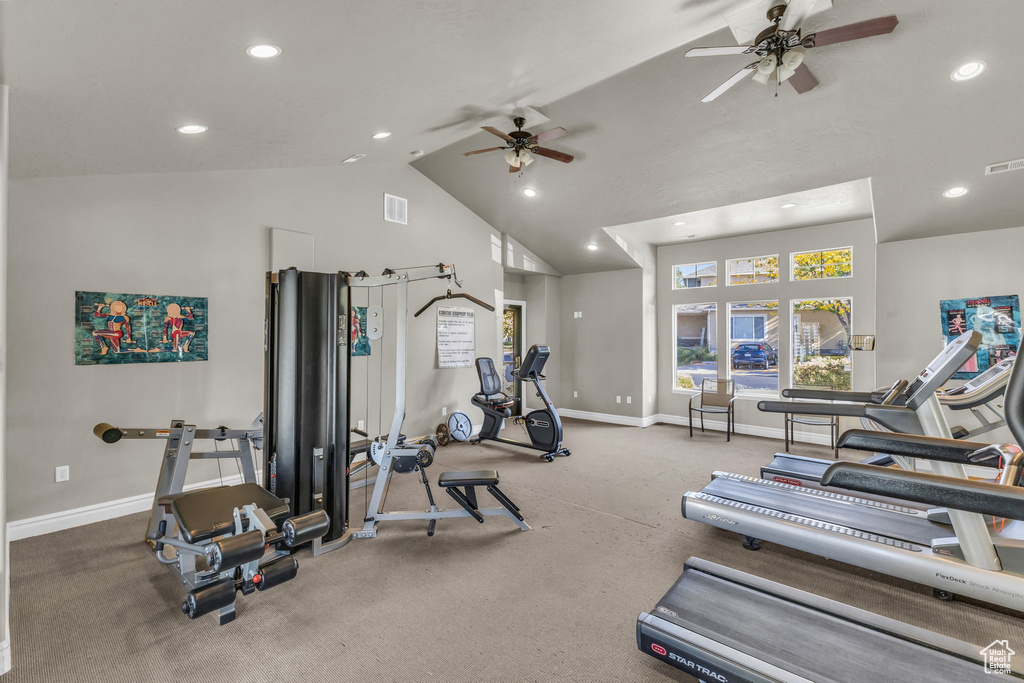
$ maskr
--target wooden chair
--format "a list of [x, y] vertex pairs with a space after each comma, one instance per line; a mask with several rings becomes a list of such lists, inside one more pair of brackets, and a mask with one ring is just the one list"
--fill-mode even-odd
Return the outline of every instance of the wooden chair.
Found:
[[[702, 381], [700, 394], [691, 395], [688, 407], [688, 417], [690, 437], [693, 437], [693, 423], [692, 414], [695, 410], [700, 413], [701, 431], [704, 432], [704, 413], [725, 414], [727, 421], [727, 441], [731, 441], [731, 433], [734, 428], [734, 384], [732, 380], [706, 378]], [[699, 397], [699, 406], [694, 408], [694, 401]]]
[[[803, 415], [796, 413], [784, 413], [784, 421], [785, 452], [790, 452], [790, 445], [795, 442], [795, 424], [810, 426], [829, 426], [831, 444], [834, 454], [834, 458], [838, 460], [838, 450], [837, 443], [839, 432], [838, 416]], [[835, 385], [800, 385], [800, 389], [807, 389], [829, 391], [835, 391]]]

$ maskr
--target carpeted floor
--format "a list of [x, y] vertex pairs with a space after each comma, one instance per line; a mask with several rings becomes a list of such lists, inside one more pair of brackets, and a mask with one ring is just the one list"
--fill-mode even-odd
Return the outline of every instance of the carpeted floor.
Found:
[[[426, 522], [393, 522], [383, 525], [378, 539], [358, 541], [317, 559], [302, 551], [297, 579], [261, 594], [239, 596], [237, 621], [221, 628], [212, 616], [191, 622], [179, 612], [184, 590], [142, 543], [146, 516], [136, 515], [11, 544], [13, 671], [0, 679], [4, 683], [187, 681], [210, 683], [278, 681], [688, 681], [692, 679], [636, 650], [635, 621], [639, 612], [651, 609], [680, 573], [686, 557], [699, 556], [981, 645], [1002, 638], [1024, 646], [1024, 624], [1016, 613], [1001, 613], [977, 604], [938, 602], [922, 587], [767, 543], [761, 552], [743, 551], [735, 535], [681, 518], [681, 493], [704, 486], [714, 468], [754, 475], [782, 442], [737, 435], [730, 445], [715, 431], [688, 439], [685, 428], [663, 425], [642, 429], [566, 420], [566, 443], [574, 455], [545, 464], [528, 451], [500, 445], [457, 444], [441, 450], [429, 473], [433, 481], [445, 469], [499, 469], [503, 490], [520, 505], [534, 530], [522, 533], [505, 518], [490, 518], [482, 525], [466, 519], [440, 521], [434, 538], [425, 536]], [[425, 507], [424, 490], [416, 477], [398, 475], [389, 492], [389, 509]], [[798, 444], [796, 453], [828, 457], [828, 449]], [[361, 518], [362, 496], [356, 493], [351, 517]], [[456, 504], [434, 487], [444, 508]]]

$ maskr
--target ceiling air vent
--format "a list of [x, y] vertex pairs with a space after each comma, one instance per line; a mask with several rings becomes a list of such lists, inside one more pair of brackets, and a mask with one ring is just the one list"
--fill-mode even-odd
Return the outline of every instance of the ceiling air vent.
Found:
[[1010, 171], [1019, 170], [1024, 170], [1024, 158], [1016, 160], [992, 164], [986, 167], [985, 175], [988, 175]]
[[407, 207], [408, 203], [407, 199], [384, 193], [384, 218], [386, 221], [399, 223], [405, 225], [407, 224]]

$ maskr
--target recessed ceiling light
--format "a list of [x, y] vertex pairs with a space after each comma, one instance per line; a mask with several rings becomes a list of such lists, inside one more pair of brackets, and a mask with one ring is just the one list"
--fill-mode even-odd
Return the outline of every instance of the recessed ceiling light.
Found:
[[681, 226], [686, 224], [686, 222], [684, 221], [679, 221], [674, 223], [675, 226]]
[[949, 189], [942, 194], [948, 198], [954, 198], [961, 197], [968, 193], [968, 188], [960, 186], [958, 186]]
[[179, 133], [191, 135], [202, 133], [208, 130], [207, 126], [199, 124], [190, 124], [181, 126], [176, 129]]
[[415, 150], [410, 153], [410, 154], [415, 157], [419, 157], [424, 155], [424, 150]]
[[593, 243], [590, 243], [585, 246], [589, 250], [594, 251], [598, 250], [599, 246]]
[[951, 79], [958, 82], [966, 81], [974, 78], [978, 76], [985, 70], [986, 66], [985, 62], [981, 61], [971, 61], [962, 65], [952, 72]]
[[265, 59], [275, 57], [281, 54], [282, 50], [279, 46], [267, 44], [250, 45], [246, 50], [247, 54], [255, 58]]
[[537, 195], [537, 191], [535, 189], [531, 188], [524, 188], [522, 191], [523, 194], [528, 197], [533, 197]]
[[383, 139], [391, 136], [391, 132], [387, 131], [381, 131], [373, 134], [372, 137], [374, 139]]
[[353, 163], [365, 157], [365, 154], [354, 154], [349, 157], [343, 160], [343, 163]]
[[787, 209], [796, 207], [798, 205], [794, 203], [786, 203], [782, 205], [781, 204], [781, 208]]

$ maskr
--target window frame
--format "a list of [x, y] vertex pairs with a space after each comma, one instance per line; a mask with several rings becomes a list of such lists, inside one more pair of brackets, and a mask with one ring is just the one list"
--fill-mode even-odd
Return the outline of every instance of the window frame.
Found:
[[[693, 289], [701, 289], [714, 287], [718, 287], [718, 260], [706, 261], [691, 263], [673, 265], [671, 274], [673, 291], [679, 291]], [[677, 286], [679, 279], [678, 271], [682, 268], [693, 267], [694, 271], [693, 279], [699, 281], [700, 276], [698, 276], [699, 266], [714, 265], [715, 269], [714, 280], [713, 284], [704, 285], [698, 284], [694, 286]]]
[[[790, 269], [790, 282], [819, 281], [836, 279], [853, 278], [854, 249], [852, 245], [845, 247], [839, 247], [816, 249], [790, 253], [789, 265]], [[795, 258], [802, 255], [828, 252], [833, 251], [842, 251], [847, 249], [850, 254], [850, 258], [848, 262], [849, 268], [849, 272], [845, 275], [826, 277], [822, 275], [818, 277], [802, 278], [797, 278], [797, 268], [809, 268], [813, 266], [797, 266], [795, 262]], [[819, 274], [823, 273], [825, 264], [820, 264], [817, 266]], [[843, 265], [841, 264], [827, 264], [830, 265]]]
[[[780, 281], [781, 263], [781, 254], [777, 253], [746, 257], [739, 257], [725, 260], [726, 282], [726, 286], [739, 286], [762, 285], [776, 284]], [[757, 282], [756, 278], [758, 274], [757, 270], [752, 265], [753, 271], [749, 274], [756, 280], [752, 282], [731, 282], [732, 275], [731, 268], [731, 264], [737, 261], [751, 261], [752, 263], [758, 259], [766, 259], [769, 258], [776, 258], [775, 279], [761, 282]]]

